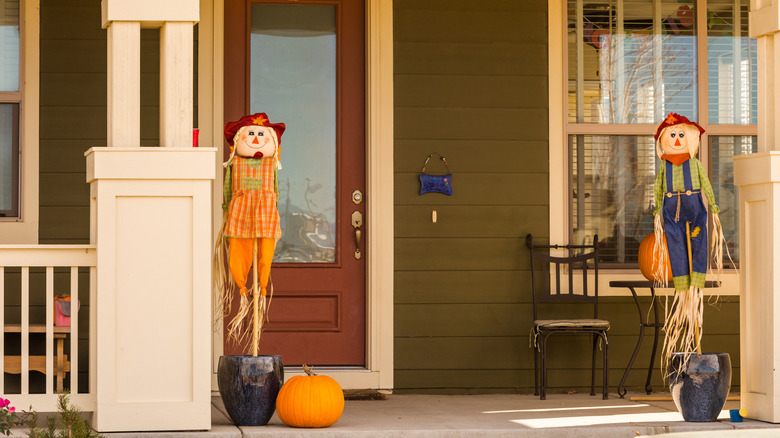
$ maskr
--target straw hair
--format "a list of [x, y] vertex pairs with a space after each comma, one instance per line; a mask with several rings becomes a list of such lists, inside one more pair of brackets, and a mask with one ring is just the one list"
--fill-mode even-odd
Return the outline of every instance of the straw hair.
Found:
[[655, 281], [654, 287], [666, 287], [670, 279], [667, 276], [668, 252], [664, 237], [663, 221], [660, 214], [656, 214], [654, 218], [654, 233], [655, 239], [653, 251], [653, 261], [655, 269], [653, 273], [654, 283]]
[[716, 277], [719, 281], [723, 270], [723, 263], [724, 247], [725, 249], [725, 253], [732, 266], [735, 266], [727, 244], [726, 243], [721, 222], [717, 213], [713, 213], [713, 228], [711, 246], [710, 250], [715, 263], [716, 271]]
[[226, 264], [228, 247], [227, 239], [224, 235], [226, 224], [226, 219], [227, 213], [223, 213], [223, 221], [215, 243], [214, 254], [212, 262], [212, 276], [214, 283], [215, 304], [213, 318], [213, 330], [218, 332], [219, 326], [225, 316], [226, 318], [232, 310], [233, 298], [234, 294], [238, 291], [238, 287], [228, 269]]

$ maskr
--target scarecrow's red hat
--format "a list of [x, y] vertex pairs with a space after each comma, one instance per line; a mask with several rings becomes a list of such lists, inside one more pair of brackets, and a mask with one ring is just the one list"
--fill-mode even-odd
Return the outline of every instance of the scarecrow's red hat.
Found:
[[270, 123], [266, 114], [267, 113], [256, 113], [256, 114], [244, 116], [238, 121], [225, 123], [224, 134], [226, 139], [230, 146], [234, 146], [234, 137], [240, 128], [247, 126], [256, 125], [268, 127], [272, 128], [275, 132], [280, 146], [282, 135], [286, 128], [284, 123]]
[[670, 113], [666, 118], [659, 126], [654, 137], [656, 141], [665, 127], [681, 124], [686, 124], [695, 126], [699, 129], [699, 133], [700, 137], [705, 131], [701, 126], [685, 117], [676, 113]]

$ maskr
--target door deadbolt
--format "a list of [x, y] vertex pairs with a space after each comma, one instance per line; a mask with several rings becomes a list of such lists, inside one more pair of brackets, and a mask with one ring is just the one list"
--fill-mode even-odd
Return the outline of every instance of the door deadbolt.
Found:
[[356, 205], [358, 205], [363, 202], [363, 195], [361, 191], [357, 189], [353, 191], [352, 196], [352, 202]]

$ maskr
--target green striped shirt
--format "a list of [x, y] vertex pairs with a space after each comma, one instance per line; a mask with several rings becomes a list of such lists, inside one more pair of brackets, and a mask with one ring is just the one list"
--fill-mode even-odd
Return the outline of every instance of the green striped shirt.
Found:
[[[662, 164], [657, 175], [654, 189], [655, 201], [655, 207], [654, 214], [659, 214], [662, 208], [664, 195], [668, 191], [677, 192], [686, 190], [684, 184], [683, 165], [672, 165], [673, 172], [672, 176], [673, 186], [672, 190], [667, 190], [666, 165], [662, 160]], [[698, 159], [694, 158], [689, 158], [690, 167], [692, 190], [701, 190], [705, 197], [713, 214], [719, 213], [712, 187], [704, 167]]]

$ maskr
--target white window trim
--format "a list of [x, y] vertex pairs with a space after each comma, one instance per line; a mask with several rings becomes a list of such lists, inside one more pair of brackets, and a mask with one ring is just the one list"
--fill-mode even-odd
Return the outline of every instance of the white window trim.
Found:
[[20, 169], [20, 217], [0, 220], [0, 244], [38, 244], [39, 218], [39, 67], [40, 14], [39, 0], [22, 0], [20, 22], [21, 84], [22, 100], [20, 106], [20, 124], [19, 147], [21, 152]]
[[[567, 109], [566, 50], [566, 34], [567, 18], [566, 0], [549, 0], [548, 5], [548, 54], [549, 152], [549, 242], [568, 243], [569, 236], [568, 209], [568, 194], [567, 125], [566, 113]], [[599, 271], [599, 294], [603, 296], [631, 296], [626, 288], [609, 288], [609, 281], [640, 281], [645, 279], [638, 269], [605, 269]], [[719, 295], [740, 296], [739, 271], [730, 270], [723, 273], [720, 279], [723, 283], [722, 287], [714, 291]], [[657, 289], [659, 295], [672, 294], [673, 288]], [[636, 291], [641, 295], [649, 295], [649, 290], [643, 288]], [[652, 130], [647, 133], [652, 134]]]

